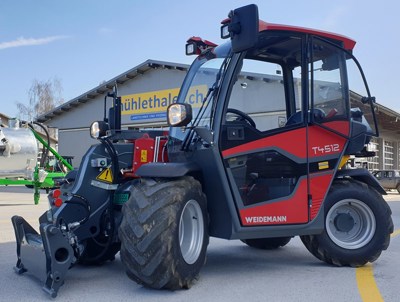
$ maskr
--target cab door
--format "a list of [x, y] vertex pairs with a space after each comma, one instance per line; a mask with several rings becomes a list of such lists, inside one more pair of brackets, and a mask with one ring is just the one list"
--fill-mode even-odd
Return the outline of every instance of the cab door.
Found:
[[[230, 96], [225, 108], [225, 119], [221, 128], [220, 141], [220, 147], [225, 167], [226, 173], [230, 183], [240, 221], [243, 226], [301, 224], [309, 222], [308, 172], [307, 125], [305, 121], [304, 98], [304, 77], [308, 74], [302, 69], [301, 62], [294, 61], [289, 64], [283, 60], [267, 61], [268, 53], [258, 52], [257, 56], [250, 54], [238, 64], [241, 68], [231, 90]], [[294, 44], [298, 46], [298, 55], [301, 56], [302, 39], [296, 39], [288, 45], [288, 40], [283, 38], [281, 46], [275, 39], [273, 44], [277, 49], [281, 47], [282, 53], [291, 50]]]
[[[233, 87], [226, 109], [226, 119], [221, 131], [221, 151], [242, 226], [267, 225], [298, 224], [307, 223], [315, 218], [320, 210], [348, 142], [350, 133], [350, 105], [346, 69], [346, 53], [339, 47], [328, 41], [307, 35], [307, 39], [282, 39], [280, 44], [275, 38], [273, 47], [264, 47], [266, 53], [258, 50], [257, 55], [251, 54], [244, 59], [241, 71]], [[264, 59], [274, 57], [272, 61]], [[267, 53], [273, 49], [274, 54]], [[281, 60], [277, 54], [282, 55]], [[268, 44], [268, 39], [263, 40]]]

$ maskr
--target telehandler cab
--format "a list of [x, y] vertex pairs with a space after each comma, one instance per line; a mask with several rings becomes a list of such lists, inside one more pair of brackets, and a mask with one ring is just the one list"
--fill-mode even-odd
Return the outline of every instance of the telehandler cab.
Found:
[[381, 196], [386, 192], [366, 169], [346, 169], [348, 156], [373, 156], [366, 148], [372, 136], [378, 135], [374, 106], [364, 75], [358, 62], [352, 54], [355, 41], [341, 35], [305, 28], [267, 23], [259, 20], [257, 6], [249, 5], [232, 11], [222, 23], [221, 36], [231, 40], [220, 46], [194, 36], [188, 40], [185, 53], [197, 55], [182, 85], [177, 102], [168, 107], [167, 116], [170, 132], [121, 130], [121, 100], [116, 91], [108, 94], [114, 101], [107, 120], [92, 123], [90, 134], [100, 142], [87, 151], [78, 171], [69, 174], [60, 190], [54, 190], [49, 195], [50, 209], [39, 218], [40, 232], [35, 231], [21, 216], [12, 217], [16, 236], [18, 261], [15, 268], [18, 273], [28, 272], [43, 280], [45, 291], [55, 298], [69, 268], [76, 264], [99, 264], [113, 259], [118, 251], [129, 277], [145, 287], [172, 289], [189, 288], [205, 262], [209, 236], [228, 239], [239, 239], [251, 247], [271, 249], [286, 245], [292, 237], [299, 236], [308, 250], [319, 259], [333, 265], [357, 267], [376, 260], [388, 246], [393, 228], [390, 208]]

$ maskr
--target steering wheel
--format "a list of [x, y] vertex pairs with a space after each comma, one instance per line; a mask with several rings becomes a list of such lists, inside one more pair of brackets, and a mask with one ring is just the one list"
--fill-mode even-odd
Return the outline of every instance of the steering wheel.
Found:
[[244, 121], [251, 125], [252, 127], [256, 128], [256, 124], [252, 118], [247, 114], [239, 110], [232, 108], [228, 108], [227, 111], [227, 113], [230, 113], [238, 116], [239, 117], [235, 120], [238, 121]]

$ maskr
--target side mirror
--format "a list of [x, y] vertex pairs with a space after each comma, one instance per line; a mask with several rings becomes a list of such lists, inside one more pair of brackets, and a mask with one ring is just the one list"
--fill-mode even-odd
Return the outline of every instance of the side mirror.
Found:
[[339, 62], [339, 60], [337, 56], [336, 55], [332, 55], [332, 56], [327, 57], [323, 59], [322, 60], [323, 63], [321, 67], [323, 71], [330, 71], [338, 69], [340, 67]]
[[250, 48], [254, 46], [257, 42], [258, 35], [259, 29], [259, 23], [258, 8], [255, 4], [251, 4], [231, 11], [228, 15], [229, 19], [225, 20], [221, 28], [221, 38], [225, 38], [230, 37], [232, 42], [232, 52], [240, 52]]
[[184, 103], [174, 103], [176, 104], [171, 104], [167, 109], [167, 122], [169, 126], [176, 127], [181, 126], [185, 126], [191, 122], [192, 118], [192, 108], [190, 104]]

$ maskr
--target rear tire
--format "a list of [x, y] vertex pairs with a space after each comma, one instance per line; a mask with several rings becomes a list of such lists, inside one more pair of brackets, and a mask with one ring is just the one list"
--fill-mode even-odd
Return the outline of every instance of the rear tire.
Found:
[[189, 288], [198, 275], [205, 262], [207, 246], [209, 242], [208, 227], [208, 217], [206, 207], [206, 198], [202, 191], [200, 183], [192, 177], [184, 177], [178, 180], [157, 181], [150, 179], [142, 179], [141, 182], [132, 186], [130, 198], [123, 206], [123, 217], [119, 232], [119, 236], [121, 240], [121, 259], [125, 267], [127, 275], [133, 280], [147, 287], [159, 289], [172, 289]]
[[249, 239], [240, 240], [243, 242], [247, 245], [253, 248], [261, 249], [266, 250], [272, 250], [287, 245], [290, 241], [292, 237], [278, 237], [274, 238]]
[[399, 185], [398, 184], [396, 188], [397, 190], [400, 195], [400, 184]]
[[317, 258], [330, 264], [338, 266], [347, 266], [358, 267], [370, 262], [375, 261], [380, 255], [382, 251], [387, 249], [390, 241], [390, 235], [393, 231], [393, 225], [390, 208], [382, 197], [376, 190], [361, 182], [351, 179], [346, 180], [335, 180], [329, 192], [325, 202], [325, 229], [321, 235], [314, 235], [300, 236], [301, 240], [309, 251]]

